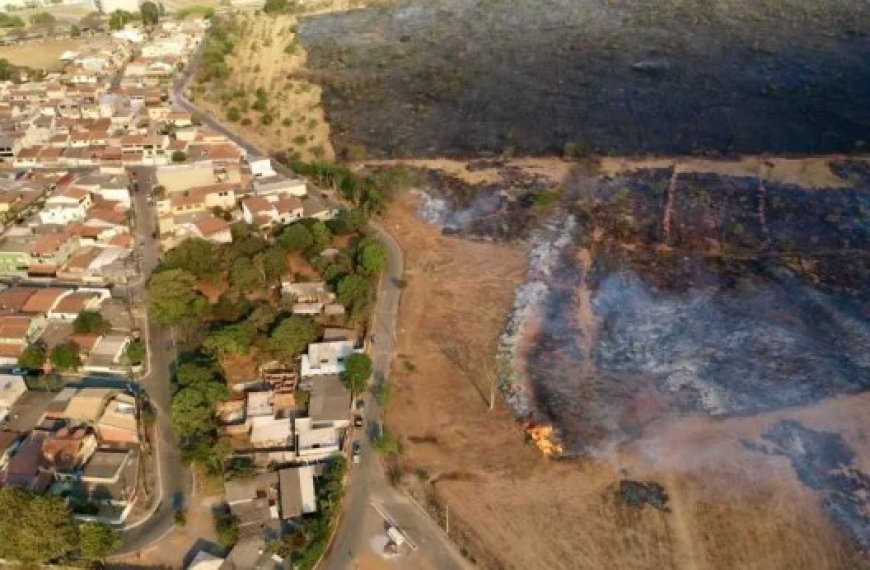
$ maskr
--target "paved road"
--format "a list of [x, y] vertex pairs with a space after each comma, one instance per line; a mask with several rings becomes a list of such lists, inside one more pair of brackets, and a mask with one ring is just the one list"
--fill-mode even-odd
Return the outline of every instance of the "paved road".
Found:
[[[156, 437], [155, 448], [158, 466], [159, 504], [153, 514], [136, 526], [126, 528], [123, 532], [124, 545], [117, 556], [135, 552], [144, 548], [174, 528], [174, 512], [190, 498], [192, 487], [191, 474], [181, 461], [179, 444], [172, 431], [169, 416], [170, 394], [170, 378], [176, 355], [174, 339], [170, 330], [156, 325], [149, 321], [146, 330], [149, 348], [150, 366], [148, 372], [141, 382], [156, 411]], [[138, 184], [138, 190], [133, 193], [133, 204], [140, 278], [131, 285], [131, 295], [144, 301], [144, 290], [148, 278], [159, 262], [159, 243], [152, 237], [156, 227], [156, 214], [153, 205], [148, 202], [154, 183], [153, 167], [136, 167], [131, 170]]]
[[[407, 497], [389, 485], [377, 453], [370, 443], [378, 433], [383, 420], [383, 413], [375, 399], [367, 395], [365, 413], [368, 426], [365, 433], [358, 438], [361, 443], [361, 463], [353, 466], [349, 482], [340, 525], [329, 553], [318, 568], [325, 570], [340, 570], [348, 568], [355, 557], [370, 550], [373, 533], [381, 531], [366, 524], [367, 512], [372, 502], [376, 502], [415, 543], [418, 550], [413, 554], [426, 560], [429, 566], [440, 570], [463, 569], [469, 566], [435, 523], [418, 509]], [[373, 227], [387, 248], [389, 259], [388, 269], [382, 277], [378, 291], [378, 302], [373, 319], [372, 332], [377, 339], [371, 349], [374, 373], [373, 392], [387, 380], [396, 345], [396, 322], [401, 294], [401, 281], [403, 274], [403, 257], [400, 247], [391, 235], [380, 228]]]

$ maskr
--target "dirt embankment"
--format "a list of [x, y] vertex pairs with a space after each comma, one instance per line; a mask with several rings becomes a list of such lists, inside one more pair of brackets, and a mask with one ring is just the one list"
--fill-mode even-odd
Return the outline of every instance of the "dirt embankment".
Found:
[[[426, 489], [450, 508], [451, 533], [464, 535], [460, 544], [485, 568], [655, 568], [716, 569], [867, 568], [867, 560], [857, 554], [843, 526], [862, 519], [832, 517], [830, 512], [862, 508], [859, 484], [850, 495], [849, 482], [867, 472], [870, 453], [863, 427], [870, 423], [866, 394], [829, 399], [814, 405], [717, 420], [694, 415], [669, 417], [628, 444], [602, 448], [582, 460], [551, 461], [543, 457], [526, 438], [501, 397], [493, 411], [486, 406], [496, 343], [518, 286], [524, 279], [527, 261], [524, 246], [450, 237], [419, 219], [420, 199], [409, 195], [392, 207], [387, 222], [405, 251], [408, 283], [399, 318], [399, 349], [393, 372], [395, 395], [386, 421], [404, 443], [403, 461], [413, 486]], [[825, 475], [830, 464], [809, 458], [788, 447], [780, 423], [790, 419], [806, 427], [784, 432], [808, 441], [828, 441], [820, 432], [839, 433], [853, 467], [847, 476]], [[668, 496], [667, 510], [633, 507], [620, 499], [620, 482], [627, 479], [659, 482]], [[581, 298], [571, 316], [579, 321], [597, 320], [596, 306]], [[579, 355], [587, 355], [599, 338], [581, 341]], [[587, 271], [590, 261], [581, 250], [574, 259]], [[808, 486], [807, 481], [824, 481], [819, 489]]]
[[[283, 151], [304, 160], [320, 159], [333, 160], [334, 154], [330, 139], [330, 131], [321, 102], [321, 87], [303, 78], [300, 73], [306, 66], [307, 54], [295, 36], [299, 24], [295, 15], [237, 14], [230, 24], [217, 23], [232, 30], [231, 36], [235, 44], [233, 52], [226, 60], [232, 71], [225, 80], [215, 80], [203, 85], [193, 84], [191, 91], [196, 104], [262, 150], [269, 153]], [[237, 116], [230, 113], [231, 108], [238, 112]]]

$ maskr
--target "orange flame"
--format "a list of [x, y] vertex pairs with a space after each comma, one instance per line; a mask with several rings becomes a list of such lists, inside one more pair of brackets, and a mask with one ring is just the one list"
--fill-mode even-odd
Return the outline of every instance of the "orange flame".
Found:
[[547, 425], [535, 424], [531, 422], [526, 422], [522, 425], [524, 430], [542, 453], [548, 457], [559, 457], [564, 451], [563, 446], [559, 443], [553, 426]]

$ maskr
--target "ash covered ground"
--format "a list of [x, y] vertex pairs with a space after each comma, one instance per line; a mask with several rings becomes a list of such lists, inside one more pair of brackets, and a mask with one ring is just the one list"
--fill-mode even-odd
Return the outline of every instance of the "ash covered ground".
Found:
[[322, 84], [336, 149], [362, 144], [371, 156], [464, 156], [511, 151], [522, 153], [561, 152], [568, 142], [578, 151], [624, 154], [717, 152], [724, 153], [786, 152], [815, 153], [848, 151], [866, 143], [870, 117], [870, 5], [859, 0], [425, 0], [311, 17], [302, 24], [299, 35], [308, 52], [312, 78]]
[[431, 172], [422, 215], [448, 232], [476, 239], [523, 239], [528, 242], [530, 261], [528, 282], [521, 287], [501, 341], [501, 356], [512, 364], [506, 379], [511, 401], [519, 416], [538, 414], [558, 426], [569, 452], [583, 453], [606, 441], [631, 439], [640, 434], [646, 424], [675, 414], [698, 413], [717, 416], [748, 414], [811, 403], [825, 397], [861, 392], [870, 387], [870, 164], [839, 159], [830, 169], [845, 182], [841, 188], [809, 189], [754, 178], [692, 173], [674, 173], [673, 169], [643, 170], [611, 179], [578, 175], [560, 193], [548, 192], [544, 181], [503, 167], [501, 183], [472, 186]]
[[[506, 183], [473, 187], [432, 175], [422, 213], [447, 231], [476, 239], [524, 239], [529, 249], [529, 279], [518, 290], [499, 345], [503, 387], [518, 418], [554, 425], [567, 455], [602, 454], [622, 444], [638, 442], [668, 422], [691, 416], [735, 417], [809, 405], [829, 397], [861, 393], [870, 388], [870, 162], [837, 159], [829, 167], [845, 184], [834, 188], [806, 188], [756, 178], [680, 172], [670, 169], [642, 170], [610, 178], [578, 174], [559, 192], [557, 202], [541, 201], [540, 180], [515, 176]], [[819, 495], [829, 518], [850, 533], [858, 547], [868, 551], [867, 476], [853, 465], [854, 455], [838, 437], [788, 422], [774, 425], [752, 449], [789, 458], [800, 481]]]

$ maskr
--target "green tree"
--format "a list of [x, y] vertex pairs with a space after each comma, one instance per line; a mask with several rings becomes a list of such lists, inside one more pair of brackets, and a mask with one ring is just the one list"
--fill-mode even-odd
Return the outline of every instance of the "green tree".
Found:
[[71, 513], [63, 498], [51, 495], [36, 495], [10, 487], [0, 488], [0, 558], [19, 561], [26, 564], [36, 564], [65, 559], [69, 554], [79, 547], [79, 533]]
[[373, 287], [371, 281], [365, 277], [358, 275], [349, 275], [340, 280], [337, 287], [337, 297], [340, 303], [346, 306], [352, 313], [357, 314], [367, 308], [371, 300], [373, 293]]
[[247, 331], [244, 327], [237, 325], [232, 325], [212, 331], [205, 338], [202, 345], [204, 350], [209, 354], [216, 356], [222, 356], [230, 354], [240, 355], [248, 352], [250, 348], [250, 337]]
[[233, 292], [224, 292], [219, 298], [217, 303], [213, 306], [211, 311], [212, 317], [216, 320], [226, 322], [236, 322], [243, 318], [250, 311], [251, 303], [244, 295], [240, 295]]
[[27, 369], [34, 370], [42, 369], [46, 361], [47, 357], [46, 348], [44, 344], [38, 342], [28, 345], [22, 352], [18, 359], [19, 365]]
[[47, 12], [39, 12], [34, 14], [30, 18], [30, 20], [33, 25], [53, 25], [56, 21], [55, 17], [51, 14]]
[[172, 162], [177, 163], [182, 163], [187, 160], [187, 156], [185, 152], [180, 150], [175, 150], [171, 155]]
[[357, 251], [357, 262], [365, 272], [373, 274], [383, 271], [387, 266], [388, 260], [386, 247], [378, 241], [368, 237]]
[[0, 13], [0, 28], [23, 28], [25, 24], [23, 20], [20, 17], [4, 13]]
[[359, 209], [355, 208], [353, 209], [342, 209], [333, 219], [328, 221], [327, 225], [331, 232], [336, 235], [345, 235], [360, 231], [365, 227], [368, 221], [363, 211]]
[[345, 360], [345, 369], [342, 375], [342, 379], [348, 388], [354, 395], [362, 393], [366, 389], [367, 383], [372, 373], [372, 363], [371, 359], [367, 354], [361, 353], [355, 353], [348, 356]]
[[172, 269], [154, 274], [149, 282], [148, 291], [148, 299], [149, 313], [158, 324], [173, 326], [195, 321], [207, 314], [209, 308], [207, 300], [193, 289], [197, 279], [194, 275], [187, 271], [180, 269]]
[[313, 220], [308, 222], [308, 227], [311, 233], [313, 240], [312, 245], [306, 250], [310, 253], [319, 253], [331, 245], [332, 236], [327, 226], [322, 222], [318, 220]]
[[268, 331], [271, 326], [275, 321], [277, 317], [277, 313], [273, 307], [267, 303], [263, 303], [255, 308], [247, 318], [245, 323], [251, 332], [262, 333]]
[[221, 379], [218, 370], [213, 362], [200, 359], [181, 363], [176, 372], [174, 379], [174, 383], [178, 388], [193, 387], [202, 387], [214, 383], [219, 383]]
[[233, 106], [228, 109], [227, 114], [227, 119], [231, 122], [238, 122], [241, 118], [241, 113], [237, 107]]
[[265, 285], [275, 281], [281, 277], [288, 269], [288, 264], [285, 251], [277, 247], [273, 246], [255, 256], [252, 262], [254, 266], [260, 274], [261, 283]]
[[159, 20], [159, 9], [157, 5], [149, 0], [147, 0], [140, 5], [140, 12], [142, 23], [147, 26], [153, 26], [157, 24]]
[[262, 285], [261, 276], [254, 265], [251, 259], [247, 257], [238, 257], [232, 264], [230, 268], [230, 282], [233, 288], [238, 291], [247, 292], [252, 291]]
[[122, 542], [118, 533], [111, 527], [104, 524], [92, 522], [85, 522], [79, 526], [80, 548], [82, 557], [91, 561], [100, 561], [119, 548]]
[[290, 251], [305, 251], [314, 244], [314, 237], [308, 227], [300, 223], [294, 223], [283, 228], [277, 238], [277, 243], [282, 247]]
[[70, 36], [73, 37], [80, 37], [81, 35], [81, 31], [80, 27], [74, 24], [70, 26]]
[[270, 337], [273, 346], [285, 359], [290, 360], [296, 357], [306, 349], [307, 345], [317, 340], [320, 334], [319, 327], [309, 318], [297, 315], [293, 315], [281, 321], [273, 331]]
[[126, 349], [126, 356], [130, 364], [134, 366], [140, 365], [145, 361], [147, 353], [144, 343], [140, 341], [134, 341], [129, 343]]
[[189, 387], [181, 390], [173, 396], [170, 408], [170, 415], [174, 431], [178, 437], [184, 440], [200, 437], [206, 437], [213, 433], [216, 425], [214, 420], [213, 401], [209, 398], [207, 392], [197, 387]]
[[73, 329], [75, 333], [80, 334], [104, 335], [110, 331], [112, 326], [98, 311], [86, 310], [79, 313], [73, 323]]
[[220, 273], [221, 265], [217, 248], [211, 243], [205, 240], [197, 238], [190, 238], [183, 241], [177, 246], [166, 253], [163, 263], [163, 268], [172, 269], [182, 269], [189, 272], [199, 279], [209, 279]]
[[74, 341], [68, 341], [52, 348], [49, 354], [49, 359], [53, 367], [61, 371], [72, 370], [77, 370], [82, 364], [80, 353], [80, 348]]
[[126, 24], [133, 20], [134, 16], [130, 13], [122, 10], [117, 10], [112, 12], [109, 18], [109, 28], [116, 31], [124, 28]]

